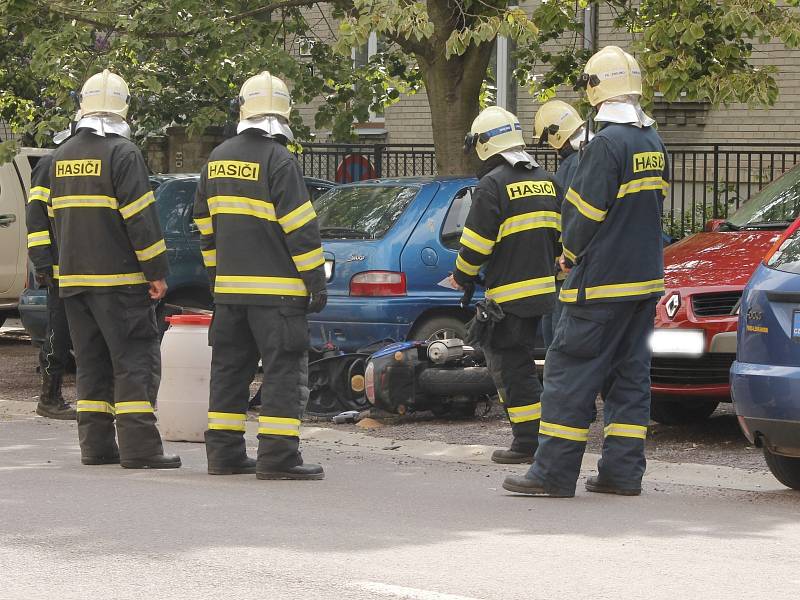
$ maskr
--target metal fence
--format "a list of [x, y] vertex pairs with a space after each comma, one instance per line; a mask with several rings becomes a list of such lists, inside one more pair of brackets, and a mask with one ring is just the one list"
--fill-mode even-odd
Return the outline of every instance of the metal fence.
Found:
[[[671, 187], [664, 206], [664, 226], [666, 231], [676, 238], [700, 230], [709, 218], [725, 218], [753, 194], [800, 162], [800, 144], [690, 144], [669, 144], [671, 178]], [[432, 145], [368, 144], [316, 144], [305, 144], [298, 156], [306, 176], [344, 182], [379, 177], [429, 176], [436, 174], [435, 153]], [[545, 169], [555, 171], [559, 159], [554, 151], [539, 146], [528, 149]]]

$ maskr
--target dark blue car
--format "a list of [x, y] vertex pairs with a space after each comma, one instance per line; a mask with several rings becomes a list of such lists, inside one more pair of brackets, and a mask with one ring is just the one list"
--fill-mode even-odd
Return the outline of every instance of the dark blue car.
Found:
[[752, 276], [743, 293], [739, 315], [737, 358], [731, 369], [731, 392], [741, 428], [752, 443], [763, 448], [767, 465], [778, 480], [788, 487], [800, 490], [800, 219], [797, 219], [785, 232]]

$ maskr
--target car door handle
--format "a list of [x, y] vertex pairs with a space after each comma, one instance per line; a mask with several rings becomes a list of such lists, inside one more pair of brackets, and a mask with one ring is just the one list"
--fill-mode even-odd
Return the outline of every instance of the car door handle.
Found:
[[12, 223], [16, 222], [17, 218], [15, 214], [7, 214], [3, 215], [0, 215], [0, 227], [9, 227]]
[[768, 299], [773, 302], [792, 303], [796, 303], [800, 304], [800, 292], [789, 292], [771, 291], [767, 291], [766, 294]]

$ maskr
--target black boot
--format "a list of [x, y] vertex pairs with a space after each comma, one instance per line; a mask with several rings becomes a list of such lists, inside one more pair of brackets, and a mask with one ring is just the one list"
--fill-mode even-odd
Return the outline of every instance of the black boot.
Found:
[[641, 494], [641, 487], [620, 487], [600, 480], [599, 476], [591, 476], [587, 478], [585, 486], [586, 490], [590, 492], [612, 494], [626, 496], [637, 496]]
[[574, 497], [574, 491], [560, 490], [554, 488], [540, 479], [526, 476], [510, 476], [505, 478], [502, 487], [506, 490], [517, 493], [540, 497], [569, 498]]
[[284, 470], [256, 471], [256, 478], [262, 480], [319, 480], [324, 479], [324, 472], [322, 466], [314, 464], [303, 464]]
[[84, 465], [97, 465], [118, 464], [120, 463], [120, 459], [119, 455], [111, 455], [107, 456], [81, 456], [81, 463]]
[[532, 464], [535, 452], [531, 451], [530, 453], [518, 451], [511, 449], [500, 449], [494, 451], [491, 457], [492, 461], [499, 464]]
[[123, 468], [132, 469], [169, 469], [180, 468], [182, 464], [179, 455], [158, 454], [146, 457], [129, 459], [123, 459], [119, 462]]
[[62, 377], [60, 374], [52, 375], [43, 370], [42, 375], [42, 390], [36, 410], [37, 414], [44, 417], [60, 420], [77, 420], [77, 415], [76, 410], [68, 403], [64, 400], [61, 389], [62, 385]]
[[213, 475], [225, 475], [248, 474], [252, 474], [256, 473], [256, 467], [257, 461], [254, 459], [246, 456], [237, 464], [229, 464], [225, 465], [221, 464], [208, 464], [208, 474]]

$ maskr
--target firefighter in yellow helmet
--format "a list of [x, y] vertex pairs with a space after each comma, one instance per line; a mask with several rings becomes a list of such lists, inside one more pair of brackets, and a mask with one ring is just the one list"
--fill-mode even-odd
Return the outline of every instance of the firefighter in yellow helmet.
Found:
[[520, 124], [516, 116], [500, 107], [490, 107], [479, 113], [466, 137], [465, 150], [475, 150], [481, 162], [480, 178], [464, 228], [453, 275], [454, 282], [461, 288], [471, 288], [483, 269], [486, 300], [479, 303], [477, 321], [481, 324], [471, 327], [471, 340], [480, 344], [485, 353], [490, 370], [512, 426], [513, 439], [509, 448], [495, 451], [491, 460], [500, 463], [523, 463], [531, 461], [537, 446], [541, 387], [534, 364], [534, 340], [541, 316], [553, 310], [555, 295], [554, 265], [560, 229], [561, 192], [551, 176], [526, 152]]
[[[214, 290], [215, 312], [210, 334], [212, 357], [208, 427], [205, 435], [209, 474], [219, 475], [255, 473], [258, 479], [322, 479], [325, 475], [320, 465], [304, 463], [299, 448], [300, 421], [307, 399], [307, 353], [309, 345], [307, 314], [323, 310], [327, 301], [323, 253], [317, 219], [297, 160], [285, 147], [293, 137], [287, 121], [291, 110], [291, 99], [285, 82], [265, 71], [245, 81], [239, 97], [240, 113], [237, 135], [215, 148], [202, 171], [194, 205], [194, 220], [200, 230], [202, 253]], [[259, 420], [257, 461], [247, 456], [244, 436], [250, 386], [260, 359], [263, 365], [262, 405]]]
[[165, 296], [168, 267], [166, 249], [143, 156], [137, 146], [128, 139], [131, 131], [125, 120], [131, 97], [125, 80], [106, 69], [88, 78], [80, 93], [81, 118], [74, 134], [53, 153], [47, 204], [52, 212], [59, 259], [59, 290], [65, 306], [77, 362], [77, 415], [82, 464], [90, 465], [119, 463], [126, 468], [180, 468], [180, 457], [164, 454], [153, 408], [155, 400], [154, 374], [160, 363], [152, 353], [159, 340], [153, 302]]
[[604, 398], [605, 438], [597, 475], [586, 480], [587, 491], [625, 495], [639, 495], [645, 467], [644, 447], [650, 411], [650, 350], [648, 345], [653, 326], [656, 302], [664, 291], [661, 227], [662, 204], [668, 187], [667, 151], [651, 120], [640, 107], [642, 73], [636, 59], [616, 46], [609, 46], [596, 53], [588, 62], [580, 82], [597, 113], [594, 120], [603, 127], [585, 149], [565, 197], [563, 212], [563, 254], [559, 261], [569, 273], [559, 296], [566, 305], [546, 360], [539, 447], [533, 465], [524, 477], [507, 477], [503, 485], [506, 490], [537, 496], [572, 497], [575, 491], [596, 397], [602, 388]]

